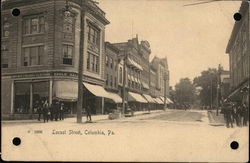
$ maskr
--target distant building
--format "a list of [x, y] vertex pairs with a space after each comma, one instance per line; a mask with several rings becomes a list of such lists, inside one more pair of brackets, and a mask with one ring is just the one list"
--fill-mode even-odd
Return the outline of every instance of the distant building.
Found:
[[[156, 71], [156, 96], [159, 96], [164, 97], [165, 93], [164, 95], [165, 88], [166, 90], [166, 96], [169, 96], [169, 72], [168, 67], [167, 58], [162, 58], [154, 57], [150, 64], [151, 64], [152, 68]], [[152, 80], [154, 80], [153, 78]], [[166, 87], [165, 85], [166, 83]]]
[[249, 38], [250, 32], [250, 21], [249, 2], [245, 2], [243, 1], [240, 8], [239, 12], [242, 16], [241, 20], [240, 21], [236, 21], [233, 28], [230, 39], [227, 46], [226, 51], [229, 55], [230, 67], [230, 93], [228, 97], [230, 99], [234, 101], [238, 101], [239, 103], [246, 102], [247, 102], [249, 106], [249, 90], [250, 60], [250, 42]]

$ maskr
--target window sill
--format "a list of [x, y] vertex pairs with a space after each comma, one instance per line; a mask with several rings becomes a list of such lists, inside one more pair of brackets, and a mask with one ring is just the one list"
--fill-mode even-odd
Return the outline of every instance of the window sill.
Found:
[[22, 68], [29, 67], [27, 68], [34, 67], [43, 67], [48, 65], [31, 65], [29, 66], [21, 66]]
[[87, 69], [88, 72], [99, 75], [101, 74], [99, 72], [95, 72]]
[[37, 33], [35, 34], [23, 34], [24, 37], [35, 36], [40, 35], [44, 35], [46, 33]]

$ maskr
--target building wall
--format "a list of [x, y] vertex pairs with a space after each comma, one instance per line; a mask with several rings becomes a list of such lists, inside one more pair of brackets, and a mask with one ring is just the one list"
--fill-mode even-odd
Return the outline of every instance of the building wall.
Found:
[[[249, 35], [249, 6], [247, 11], [246, 9], [242, 14], [242, 20], [238, 22], [237, 27], [237, 31], [232, 32], [236, 35], [231, 39], [233, 40], [229, 53], [230, 60], [230, 64], [231, 88], [232, 90], [236, 88], [243, 82], [249, 78], [249, 63], [250, 57], [249, 59], [250, 54]], [[235, 27], [236, 29], [236, 25], [235, 23]]]
[[117, 92], [118, 90], [118, 72], [119, 68], [118, 63], [118, 57], [119, 53], [118, 49], [116, 50], [113, 49], [116, 47], [112, 47], [112, 45], [108, 43], [105, 43], [105, 77], [104, 76], [106, 83], [105, 82], [105, 87], [108, 91], [109, 90]]

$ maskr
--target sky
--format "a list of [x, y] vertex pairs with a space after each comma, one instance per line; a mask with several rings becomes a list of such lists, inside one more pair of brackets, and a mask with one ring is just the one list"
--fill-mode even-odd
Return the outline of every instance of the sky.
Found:
[[228, 54], [225, 53], [227, 44], [230, 37], [234, 22], [233, 16], [239, 9], [241, 2], [239, 1], [221, 1], [189, 6], [183, 6], [185, 5], [200, 2], [203, 0], [118, 0], [97, 0], [99, 3], [99, 7], [106, 13], [106, 17], [111, 23], [106, 26], [105, 40], [112, 43], [121, 42], [125, 42], [138, 34], [139, 41], [142, 40], [146, 40], [150, 43], [151, 51], [150, 60], [155, 56], [162, 58], [167, 56], [170, 74], [170, 86], [174, 86], [180, 79], [187, 77], [193, 80], [194, 77], [199, 76], [202, 71], [211, 68], [217, 68], [220, 63], [225, 69], [229, 69], [229, 59]]

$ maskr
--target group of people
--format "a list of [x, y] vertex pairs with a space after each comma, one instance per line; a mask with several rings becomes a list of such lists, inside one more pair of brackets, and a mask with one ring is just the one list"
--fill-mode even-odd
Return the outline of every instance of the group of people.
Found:
[[42, 120], [41, 119], [41, 115], [43, 115], [43, 117], [44, 123], [49, 121], [48, 120], [54, 121], [53, 120], [57, 121], [60, 120], [64, 120], [64, 113], [65, 109], [64, 104], [63, 102], [59, 102], [58, 100], [53, 100], [51, 106], [48, 102], [48, 100], [41, 100], [40, 102], [38, 101], [35, 102], [34, 106], [34, 110], [36, 110], [38, 114], [38, 121]]
[[234, 126], [233, 124], [235, 123], [237, 127], [246, 126], [247, 126], [248, 116], [248, 109], [245, 103], [241, 104], [231, 103], [233, 102], [226, 102], [228, 103], [224, 103], [221, 109], [221, 113], [224, 114], [224, 118], [226, 123], [226, 127], [229, 128], [229, 127], [233, 128]]

